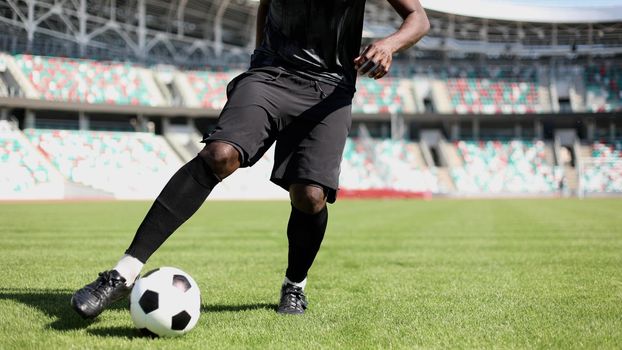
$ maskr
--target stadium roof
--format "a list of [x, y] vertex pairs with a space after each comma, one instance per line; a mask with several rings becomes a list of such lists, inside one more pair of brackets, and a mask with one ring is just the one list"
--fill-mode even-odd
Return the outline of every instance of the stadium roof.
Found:
[[426, 9], [465, 16], [524, 22], [561, 23], [592, 23], [617, 22], [622, 21], [622, 0], [585, 0], [581, 1], [573, 0], [465, 0], [458, 1], [452, 0], [420, 0]]

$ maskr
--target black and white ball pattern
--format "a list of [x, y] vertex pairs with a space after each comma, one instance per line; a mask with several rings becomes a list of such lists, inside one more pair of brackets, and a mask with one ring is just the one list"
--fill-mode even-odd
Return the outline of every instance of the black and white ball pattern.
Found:
[[130, 303], [130, 311], [133, 322], [143, 333], [165, 337], [181, 335], [191, 330], [197, 324], [200, 314], [200, 291], [192, 277], [183, 271], [172, 267], [161, 267], [161, 268], [150, 271], [136, 281], [131, 294]]

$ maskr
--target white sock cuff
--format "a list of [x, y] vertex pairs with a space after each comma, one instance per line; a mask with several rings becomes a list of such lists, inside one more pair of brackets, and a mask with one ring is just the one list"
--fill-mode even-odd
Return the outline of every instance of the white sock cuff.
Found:
[[305, 287], [307, 282], [307, 278], [305, 276], [305, 279], [303, 281], [299, 282], [293, 282], [286, 277], [285, 278], [283, 284], [283, 285], [287, 284], [291, 284], [299, 287], [303, 289], [303, 291]]
[[125, 254], [118, 262], [113, 269], [117, 271], [120, 275], [126, 279], [126, 285], [131, 286], [134, 282], [140, 273], [144, 265], [141, 261], [131, 255]]

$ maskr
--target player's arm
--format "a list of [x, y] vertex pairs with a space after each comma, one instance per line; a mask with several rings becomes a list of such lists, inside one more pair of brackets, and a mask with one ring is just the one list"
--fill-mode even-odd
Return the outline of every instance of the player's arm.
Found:
[[421, 38], [427, 34], [430, 28], [430, 24], [426, 14], [423, 8], [418, 0], [387, 0], [396, 11], [403, 19], [403, 23], [397, 31], [389, 36], [373, 43], [365, 48], [361, 54], [354, 61], [355, 67], [361, 75], [366, 74], [370, 77], [377, 79], [381, 78], [388, 73], [392, 62], [392, 54], [408, 48], [417, 43]]
[[268, 11], [270, 4], [271, 0], [260, 0], [258, 7], [257, 13], [256, 34], [256, 49], [260, 46], [263, 40], [264, 34], [264, 28]]

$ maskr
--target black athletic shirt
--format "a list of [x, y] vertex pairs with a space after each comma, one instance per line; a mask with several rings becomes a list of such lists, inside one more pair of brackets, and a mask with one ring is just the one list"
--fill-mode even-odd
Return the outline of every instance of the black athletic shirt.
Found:
[[365, 0], [271, 0], [264, 31], [264, 39], [259, 48], [256, 49], [251, 59], [251, 68], [267, 66], [281, 66], [313, 79], [340, 86], [353, 89], [356, 81], [356, 74], [353, 61], [359, 54], [362, 34]]

